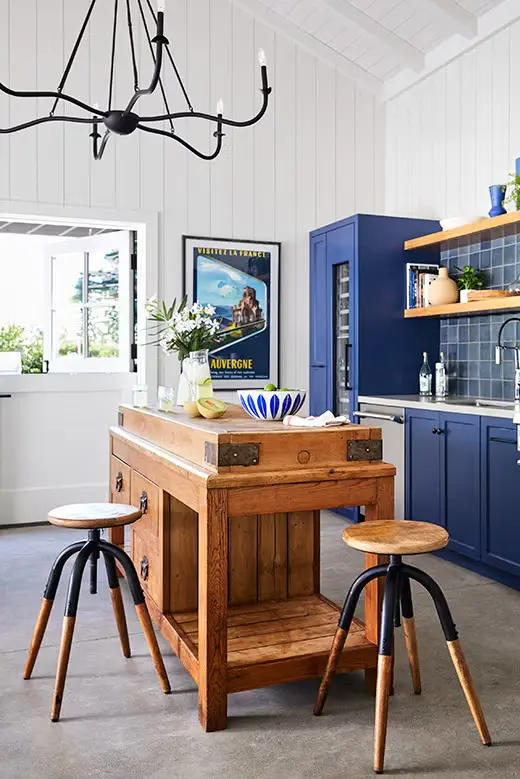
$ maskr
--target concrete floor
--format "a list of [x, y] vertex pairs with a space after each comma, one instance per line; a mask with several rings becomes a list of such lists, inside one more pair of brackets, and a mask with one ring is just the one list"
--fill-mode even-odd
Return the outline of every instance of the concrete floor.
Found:
[[[318, 684], [316, 680], [230, 695], [228, 731], [204, 735], [197, 722], [197, 695], [194, 683], [164, 641], [160, 641], [173, 690], [172, 696], [162, 695], [129, 599], [124, 592], [134, 656], [129, 661], [122, 658], [104, 576], [97, 596], [82, 594], [60, 723], [50, 723], [49, 714], [66, 586], [62, 583], [32, 680], [23, 682], [22, 671], [44, 583], [56, 553], [80, 533], [49, 527], [0, 530], [0, 779], [203, 779], [242, 779], [248, 777], [295, 779], [354, 779], [371, 775], [374, 701], [364, 693], [362, 673], [337, 677], [323, 717], [313, 718], [312, 708]], [[520, 777], [520, 594], [428, 555], [416, 561], [438, 579], [452, 607], [495, 743], [492, 749], [482, 748], [454, 672], [428, 595], [414, 589], [423, 677], [423, 696], [412, 695], [402, 635], [397, 638], [396, 693], [391, 702], [386, 764], [388, 775], [444, 777]], [[342, 519], [325, 514], [323, 524], [322, 592], [340, 602], [360, 563], [360, 555], [341, 544]]]

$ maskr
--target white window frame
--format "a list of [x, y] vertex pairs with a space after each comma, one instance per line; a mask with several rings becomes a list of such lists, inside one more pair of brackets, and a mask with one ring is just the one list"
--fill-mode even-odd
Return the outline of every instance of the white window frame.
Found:
[[[129, 372], [131, 368], [131, 351], [133, 320], [133, 292], [131, 262], [133, 235], [132, 231], [117, 231], [96, 236], [72, 239], [45, 247], [45, 309], [46, 319], [44, 329], [44, 358], [48, 363], [49, 373], [97, 372]], [[118, 302], [113, 304], [119, 310], [119, 357], [88, 357], [83, 354], [62, 356], [56, 354], [55, 343], [54, 320], [55, 304], [53, 292], [54, 270], [55, 259], [61, 255], [72, 253], [83, 253], [84, 261], [84, 278], [83, 299], [81, 305], [83, 312], [83, 339], [86, 346], [88, 337], [87, 320], [88, 310], [95, 306], [87, 302], [88, 264], [89, 254], [94, 251], [108, 251], [115, 248], [119, 253], [119, 273]]]
[[[146, 300], [157, 294], [159, 278], [159, 213], [155, 211], [124, 209], [105, 209], [77, 206], [54, 206], [35, 202], [7, 201], [0, 201], [0, 220], [5, 221], [23, 221], [38, 224], [62, 224], [113, 229], [129, 229], [137, 232], [138, 254], [137, 297], [137, 332], [136, 336], [137, 348], [138, 371], [135, 375], [135, 383], [147, 384], [150, 396], [157, 392], [159, 380], [159, 367], [158, 350], [147, 346], [148, 334], [148, 323], [145, 307]], [[50, 376], [44, 374], [10, 377], [20, 384], [31, 382], [32, 387], [41, 386], [43, 390], [50, 381]], [[60, 383], [59, 374], [54, 374], [55, 378], [53, 384]], [[63, 373], [63, 382], [68, 381]], [[95, 382], [95, 374], [91, 374]]]

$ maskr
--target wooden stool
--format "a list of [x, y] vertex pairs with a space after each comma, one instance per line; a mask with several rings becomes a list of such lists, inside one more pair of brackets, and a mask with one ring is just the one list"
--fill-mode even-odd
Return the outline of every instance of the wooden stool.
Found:
[[51, 714], [51, 720], [55, 722], [59, 720], [83, 573], [87, 562], [90, 557], [90, 593], [94, 595], [97, 591], [97, 561], [102, 553], [104, 558], [114, 613], [124, 656], [130, 658], [130, 645], [122, 597], [116, 570], [116, 559], [121, 565], [125, 573], [143, 631], [164, 693], [170, 693], [170, 685], [140, 583], [132, 561], [120, 547], [100, 538], [101, 529], [117, 527], [132, 523], [142, 516], [141, 510], [131, 505], [94, 503], [63, 506], [52, 511], [48, 516], [49, 522], [59, 526], [88, 529], [88, 539], [71, 544], [58, 555], [51, 569], [34, 631], [24, 672], [24, 679], [30, 678], [46, 628], [64, 565], [73, 554], [78, 553], [71, 572], [65, 610]]
[[383, 773], [389, 698], [392, 681], [393, 641], [394, 627], [399, 627], [401, 614], [415, 694], [421, 694], [421, 685], [414, 617], [411, 594], [410, 579], [417, 581], [430, 593], [435, 605], [453, 663], [483, 744], [487, 746], [492, 744], [484, 716], [458, 637], [457, 631], [445, 598], [439, 586], [428, 574], [402, 562], [402, 554], [418, 554], [438, 550], [446, 546], [449, 540], [448, 533], [441, 527], [425, 522], [395, 521], [372, 521], [350, 526], [343, 531], [343, 540], [350, 546], [364, 552], [390, 556], [390, 564], [376, 566], [365, 571], [356, 579], [349, 591], [342, 611], [326, 669], [314, 708], [316, 717], [321, 714], [346, 640], [361, 592], [369, 582], [379, 577], [386, 577], [383, 602], [378, 657], [375, 722], [374, 769], [377, 774]]

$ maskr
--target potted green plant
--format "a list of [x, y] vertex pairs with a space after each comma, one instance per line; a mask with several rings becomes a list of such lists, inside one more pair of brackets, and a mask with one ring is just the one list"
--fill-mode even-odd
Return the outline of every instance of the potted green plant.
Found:
[[510, 174], [510, 178], [509, 182], [507, 186], [507, 196], [504, 202], [510, 204], [514, 206], [516, 210], [520, 210], [520, 174]]
[[463, 269], [456, 266], [456, 270], [460, 273], [456, 280], [457, 285], [460, 291], [460, 302], [468, 302], [468, 295], [469, 291], [480, 289], [484, 286], [484, 283], [481, 275], [479, 271], [470, 265], [465, 265]]

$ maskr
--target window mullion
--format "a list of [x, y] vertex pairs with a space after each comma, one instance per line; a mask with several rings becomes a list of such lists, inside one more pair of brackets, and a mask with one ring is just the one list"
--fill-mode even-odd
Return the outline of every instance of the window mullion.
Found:
[[88, 283], [89, 261], [89, 254], [86, 250], [84, 253], [84, 269], [83, 284], [82, 307], [83, 337], [83, 359], [88, 358], [88, 309], [87, 305], [88, 301]]

